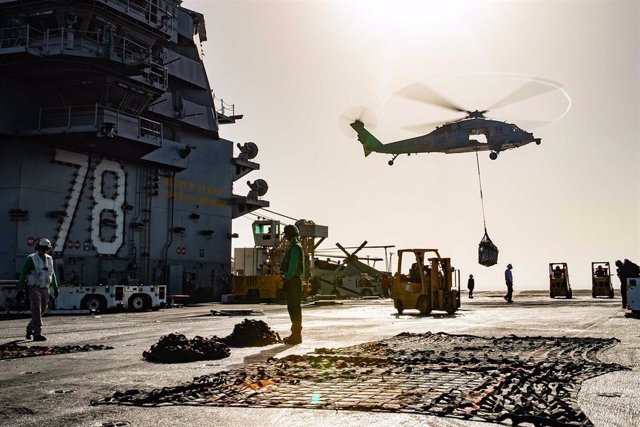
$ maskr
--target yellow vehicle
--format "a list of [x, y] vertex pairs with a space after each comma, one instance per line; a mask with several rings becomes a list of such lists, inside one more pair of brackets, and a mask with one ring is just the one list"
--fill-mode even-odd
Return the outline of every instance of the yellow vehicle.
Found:
[[[441, 258], [437, 249], [404, 249], [398, 251], [398, 270], [393, 280], [391, 295], [394, 301], [394, 306], [400, 315], [406, 309], [416, 309], [423, 315], [429, 314], [433, 310], [443, 310], [452, 315], [460, 307], [459, 274], [451, 265], [450, 258]], [[436, 257], [428, 258], [428, 264], [424, 264], [427, 253], [434, 253]]]
[[550, 292], [550, 297], [554, 298], [558, 296], [563, 296], [568, 299], [572, 299], [572, 290], [570, 285], [568, 269], [567, 263], [562, 262], [560, 263], [550, 263], [549, 266]]
[[[264, 302], [285, 302], [286, 298], [285, 292], [283, 287], [284, 283], [283, 276], [279, 275], [259, 275], [257, 276], [233, 276], [232, 281], [232, 288], [233, 302], [247, 302], [251, 303]], [[302, 282], [302, 296], [304, 300], [312, 293], [312, 285], [306, 280]]]
[[285, 299], [283, 288], [283, 280], [281, 275], [255, 275], [253, 276], [233, 276], [232, 291], [235, 300], [240, 301], [252, 302], [269, 301], [281, 301]]
[[[289, 242], [282, 236], [280, 231], [281, 225], [279, 221], [264, 219], [258, 219], [252, 223], [255, 247], [251, 248], [234, 248], [234, 271], [230, 301], [235, 302], [264, 302], [285, 301], [285, 294], [283, 287], [283, 280], [280, 274], [280, 266]], [[314, 258], [314, 250], [328, 235], [328, 227], [315, 224], [313, 221], [297, 220], [296, 225], [300, 231], [300, 239], [305, 255], [305, 276], [302, 283], [303, 298], [307, 297], [314, 290], [311, 283], [313, 264], [309, 262]]]
[[610, 267], [609, 262], [592, 262], [592, 297], [595, 298], [599, 296], [605, 296], [609, 298], [614, 298], [614, 290], [611, 282]]

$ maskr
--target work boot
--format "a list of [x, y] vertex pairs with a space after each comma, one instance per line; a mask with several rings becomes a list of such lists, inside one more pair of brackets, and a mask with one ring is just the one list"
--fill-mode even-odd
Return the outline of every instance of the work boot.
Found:
[[38, 334], [33, 337], [33, 341], [45, 341], [48, 339], [45, 336], [41, 335]]
[[283, 341], [285, 344], [294, 345], [300, 344], [302, 341], [301, 336], [302, 335], [293, 333], [288, 337], [284, 338]]
[[32, 339], [33, 331], [28, 329], [27, 328], [25, 338], [28, 340]]
[[299, 324], [293, 324], [291, 328], [291, 332], [292, 332], [290, 336], [285, 338], [283, 341], [285, 344], [294, 345], [300, 344], [302, 341], [301, 334], [302, 326]]

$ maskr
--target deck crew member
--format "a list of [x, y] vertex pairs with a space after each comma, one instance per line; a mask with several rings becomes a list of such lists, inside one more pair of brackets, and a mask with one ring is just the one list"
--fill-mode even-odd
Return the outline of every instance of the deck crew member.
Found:
[[46, 312], [49, 299], [49, 288], [52, 287], [57, 298], [58, 294], [58, 285], [54, 269], [53, 258], [46, 253], [52, 248], [51, 242], [45, 238], [40, 238], [35, 245], [36, 252], [28, 256], [24, 262], [17, 286], [18, 291], [23, 290], [26, 280], [26, 289], [30, 300], [31, 320], [27, 326], [26, 331], [26, 339], [31, 339], [33, 335], [33, 341], [45, 341], [46, 337], [42, 335], [42, 316]]
[[629, 278], [640, 277], [640, 267], [636, 264], [627, 259], [624, 259], [624, 262], [618, 260], [614, 263], [617, 267], [617, 274], [620, 280], [621, 284], [622, 308], [625, 309], [627, 308], [627, 279]]
[[473, 299], [473, 292], [475, 285], [475, 281], [472, 274], [470, 274], [469, 277], [467, 285], [467, 287], [469, 291], [469, 298], [472, 299]]
[[504, 273], [505, 277], [505, 280], [507, 288], [507, 293], [504, 297], [508, 304], [513, 302], [512, 298], [513, 290], [513, 277], [511, 269], [512, 269], [512, 265], [508, 264], [506, 269]]
[[302, 317], [301, 309], [302, 293], [302, 278], [304, 274], [304, 252], [298, 237], [300, 233], [298, 229], [295, 225], [287, 225], [284, 229], [284, 236], [289, 241], [289, 245], [283, 258], [281, 265], [281, 271], [284, 276], [284, 287], [287, 297], [287, 308], [292, 323], [290, 336], [284, 339], [285, 343], [293, 345], [301, 343]]

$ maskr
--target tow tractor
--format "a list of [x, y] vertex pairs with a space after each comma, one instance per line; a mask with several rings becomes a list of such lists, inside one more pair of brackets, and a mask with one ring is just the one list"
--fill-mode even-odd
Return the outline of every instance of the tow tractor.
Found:
[[[166, 285], [90, 285], [92, 286], [63, 284], [58, 285], [59, 295], [56, 299], [51, 288], [49, 298], [48, 305], [51, 310], [88, 310], [96, 312], [103, 312], [116, 309], [127, 309], [133, 311], [141, 311], [149, 309], [156, 310], [166, 303], [167, 296]], [[16, 290], [17, 280], [0, 280], [0, 311], [24, 311], [24, 291], [20, 291], [22, 295]]]
[[614, 290], [611, 282], [610, 267], [609, 262], [591, 262], [592, 280], [592, 297], [595, 298], [599, 296], [605, 296], [609, 298], [614, 298]]
[[[460, 272], [452, 267], [450, 258], [442, 258], [437, 249], [403, 249], [398, 251], [398, 270], [393, 279], [392, 291], [391, 295], [394, 302], [394, 306], [400, 315], [406, 309], [417, 309], [422, 316], [428, 314], [433, 310], [442, 310], [450, 314], [455, 313], [460, 306]], [[428, 258], [429, 263], [425, 265], [425, 259], [428, 253], [434, 253], [435, 257]]]
[[568, 299], [572, 299], [572, 290], [570, 285], [568, 269], [567, 263], [562, 262], [560, 263], [550, 263], [549, 266], [550, 292], [550, 297], [554, 298], [558, 296], [563, 296]]

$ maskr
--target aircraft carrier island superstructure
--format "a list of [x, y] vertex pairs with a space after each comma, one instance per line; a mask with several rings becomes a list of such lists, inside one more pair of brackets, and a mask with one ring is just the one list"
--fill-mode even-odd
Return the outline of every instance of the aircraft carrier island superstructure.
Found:
[[229, 289], [232, 219], [269, 204], [260, 198], [267, 190], [263, 180], [250, 181], [244, 196], [233, 195], [233, 183], [260, 166], [252, 160], [258, 152], [254, 143], [238, 144], [241, 154], [234, 158], [232, 142], [219, 138], [219, 124], [234, 123], [240, 116], [214, 98], [201, 58], [201, 42], [207, 40], [203, 15], [182, 7], [179, 0], [128, 0], [20, 1], [0, 0], [0, 219], [0, 280], [15, 280], [27, 255], [33, 252], [36, 239], [47, 236], [52, 242], [57, 275], [61, 283], [91, 286], [125, 284], [167, 284], [169, 294], [190, 294], [200, 300], [214, 300]]

